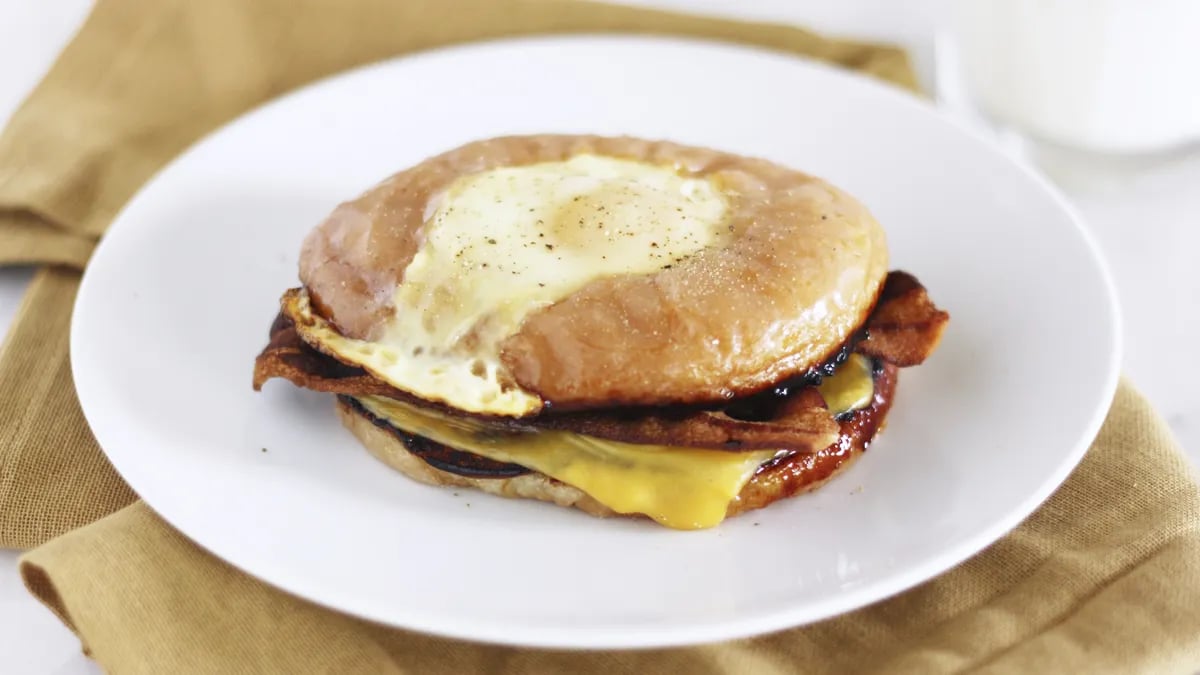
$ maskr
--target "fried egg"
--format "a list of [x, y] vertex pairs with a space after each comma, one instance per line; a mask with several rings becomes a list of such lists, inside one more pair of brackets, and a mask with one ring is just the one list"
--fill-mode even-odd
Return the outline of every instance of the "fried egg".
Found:
[[597, 279], [617, 275], [644, 274], [665, 269], [707, 247], [721, 246], [729, 236], [727, 199], [713, 178], [684, 176], [673, 167], [584, 153], [565, 160], [491, 169], [461, 176], [428, 201], [417, 250], [392, 295], [393, 315], [376, 340], [346, 338], [306, 304], [301, 308], [312, 334], [330, 354], [361, 367], [400, 390], [468, 412], [519, 417], [539, 410], [543, 403], [538, 395], [520, 388], [501, 363], [499, 344], [516, 332], [528, 314], [548, 306]]

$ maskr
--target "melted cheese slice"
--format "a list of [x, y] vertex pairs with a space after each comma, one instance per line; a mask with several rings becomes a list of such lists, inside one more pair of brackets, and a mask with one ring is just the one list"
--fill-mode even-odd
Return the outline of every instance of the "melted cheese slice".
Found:
[[874, 381], [872, 375], [872, 364], [870, 359], [860, 354], [853, 353], [842, 366], [837, 369], [832, 376], [824, 378], [818, 389], [831, 413], [836, 415], [864, 408], [871, 404], [874, 396]]
[[626, 444], [563, 431], [545, 430], [511, 433], [487, 429], [474, 420], [447, 415], [383, 397], [363, 397], [358, 399], [368, 411], [401, 429], [445, 445], [496, 460], [518, 464], [574, 486], [616, 512], [644, 514], [666, 526], [678, 529], [699, 529], [715, 526], [724, 520], [729, 504], [761, 464], [777, 454], [774, 450], [737, 453], [712, 450]]
[[595, 279], [618, 275], [649, 273], [673, 264], [728, 237], [727, 200], [710, 179], [680, 176], [674, 169], [635, 161], [581, 154], [564, 161], [493, 169], [460, 177], [428, 204], [422, 242], [394, 295], [395, 318], [374, 345], [329, 336], [331, 349], [400, 389], [466, 411], [516, 416], [539, 410], [541, 398], [516, 386], [500, 362], [499, 343], [516, 332], [527, 314], [556, 302]]

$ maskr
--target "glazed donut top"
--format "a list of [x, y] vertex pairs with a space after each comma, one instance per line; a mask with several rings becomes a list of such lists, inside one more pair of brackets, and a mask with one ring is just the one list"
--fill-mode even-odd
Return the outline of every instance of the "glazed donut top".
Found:
[[299, 273], [306, 290], [306, 339], [318, 348], [420, 398], [479, 414], [526, 416], [545, 411], [716, 402], [753, 392], [805, 371], [834, 354], [862, 324], [875, 303], [889, 264], [883, 229], [857, 200], [822, 180], [764, 160], [667, 142], [574, 135], [501, 137], [464, 145], [391, 176], [354, 200], [341, 205], [305, 239]]

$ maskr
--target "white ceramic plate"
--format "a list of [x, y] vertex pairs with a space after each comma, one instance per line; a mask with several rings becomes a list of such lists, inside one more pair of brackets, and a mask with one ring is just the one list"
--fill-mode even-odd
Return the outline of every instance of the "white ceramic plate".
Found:
[[[898, 592], [943, 571], [1003, 535], [1042, 502], [1076, 465], [1103, 419], [1118, 377], [1118, 318], [1111, 284], [1092, 239], [1048, 185], [900, 91], [791, 57], [743, 48], [662, 39], [577, 37], [480, 44], [383, 63], [316, 84], [246, 115], [190, 149], [150, 182], [117, 219], [96, 253], [77, 299], [71, 344], [75, 380], [87, 420], [118, 471], [157, 512], [203, 547], [264, 581], [325, 605], [396, 626], [458, 637], [515, 644], [598, 648], [682, 644], [743, 636], [828, 617]], [[887, 433], [854, 468], [824, 489], [700, 532], [675, 532], [641, 521], [594, 519], [568, 509], [418, 485], [372, 459], [334, 419], [330, 397], [274, 382], [258, 395], [250, 387], [252, 360], [264, 343], [282, 290], [295, 284], [300, 239], [335, 205], [398, 169], [473, 138], [545, 130], [662, 137], [770, 158], [828, 178], [865, 201], [888, 230], [895, 268], [914, 270], [953, 317], [941, 348], [927, 365], [904, 372]]]

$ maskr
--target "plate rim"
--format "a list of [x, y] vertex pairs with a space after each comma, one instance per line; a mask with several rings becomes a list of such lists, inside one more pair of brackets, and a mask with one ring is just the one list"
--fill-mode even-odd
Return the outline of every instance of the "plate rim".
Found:
[[[375, 61], [319, 78], [248, 109], [197, 138], [147, 179], [122, 207], [110, 224], [115, 227], [138, 198], [200, 145], [247, 117], [256, 116], [335, 81], [385, 70], [400, 62], [409, 63], [530, 44], [573, 45], [604, 43], [747, 53], [790, 62], [793, 67], [821, 71], [835, 77], [852, 79], [899, 103], [936, 117], [962, 138], [989, 153], [999, 156], [1048, 197], [1074, 227], [1102, 281], [1109, 311], [1108, 329], [1112, 348], [1104, 365], [1103, 392], [1078, 441], [1032, 493], [989, 526], [917, 564], [879, 580], [844, 591], [824, 601], [799, 604], [745, 618], [708, 621], [679, 628], [659, 626], [641, 633], [616, 629], [587, 629], [587, 640], [581, 640], [581, 629], [552, 630], [533, 635], [492, 622], [473, 623], [462, 618], [445, 623], [429, 622], [407, 608], [386, 615], [325, 601], [336, 592], [319, 599], [301, 590], [288, 574], [261, 574], [236, 562], [204, 537], [197, 538], [173, 519], [158, 511], [150, 499], [142, 499], [156, 514], [190, 541], [228, 565], [272, 587], [322, 607], [389, 626], [473, 642], [535, 648], [570, 649], [635, 649], [687, 646], [741, 638], [807, 625], [879, 602], [936, 577], [978, 553], [1014, 529], [1048, 499], [1078, 466], [1106, 419], [1119, 382], [1124, 342], [1121, 311], [1113, 274], [1097, 240], [1076, 209], [1046, 177], [1002, 150], [995, 141], [906, 91], [868, 76], [783, 50], [698, 38], [588, 32], [499, 38], [434, 48]], [[83, 414], [105, 456], [128, 484], [126, 473], [119, 467], [94, 430], [105, 425], [87, 411], [87, 376], [82, 377], [75, 355], [83, 338], [77, 317], [86, 313], [95, 284], [90, 260], [72, 307], [69, 347], [71, 370]], [[92, 261], [107, 255], [112, 237], [105, 235], [94, 250]]]

